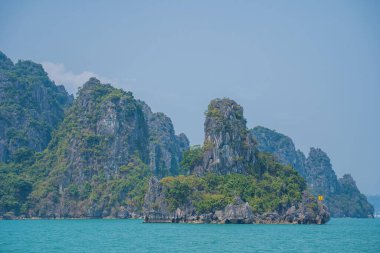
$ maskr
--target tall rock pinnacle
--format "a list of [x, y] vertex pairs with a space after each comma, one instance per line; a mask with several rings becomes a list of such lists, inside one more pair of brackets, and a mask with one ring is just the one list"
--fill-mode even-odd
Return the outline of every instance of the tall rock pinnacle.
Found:
[[234, 101], [226, 98], [222, 99], [216, 99], [211, 101], [206, 112], [206, 118], [204, 126], [205, 130], [204, 152], [203, 163], [203, 172], [213, 172], [221, 174], [242, 173], [246, 174], [248, 169], [255, 163], [255, 151], [253, 138], [249, 133], [246, 125], [246, 121], [243, 115], [243, 108]]

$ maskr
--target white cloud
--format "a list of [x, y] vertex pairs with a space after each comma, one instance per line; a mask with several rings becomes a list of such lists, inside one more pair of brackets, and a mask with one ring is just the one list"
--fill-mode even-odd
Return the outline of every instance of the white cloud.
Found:
[[82, 86], [90, 77], [95, 77], [104, 83], [112, 83], [111, 79], [106, 78], [92, 72], [86, 71], [82, 72], [78, 74], [71, 72], [73, 71], [66, 70], [65, 66], [61, 63], [43, 62], [42, 64], [50, 79], [54, 81], [58, 85], [63, 84], [68, 92], [75, 95], [78, 90], [78, 87]]

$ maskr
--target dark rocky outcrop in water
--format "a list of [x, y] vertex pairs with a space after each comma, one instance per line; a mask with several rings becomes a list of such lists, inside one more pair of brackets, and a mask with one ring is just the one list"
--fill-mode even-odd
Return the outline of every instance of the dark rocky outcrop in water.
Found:
[[350, 174], [346, 174], [341, 178], [339, 180], [339, 189], [338, 194], [333, 194], [328, 204], [332, 214], [336, 217], [372, 218], [374, 217], [374, 207], [370, 204], [365, 195], [361, 194], [354, 180]]
[[19, 61], [15, 64], [0, 51], [0, 162], [17, 162], [22, 160], [25, 156], [29, 156], [36, 151], [41, 151], [46, 148], [51, 138], [52, 131], [62, 122], [64, 115], [64, 109], [70, 105], [73, 97], [69, 96], [63, 86], [57, 86], [50, 80], [40, 64], [29, 61]]
[[329, 207], [332, 217], [360, 217], [362, 218], [373, 217], [374, 208], [368, 202], [365, 196], [361, 194], [351, 176], [345, 174], [339, 181], [332, 167], [331, 162], [327, 154], [320, 149], [316, 148], [311, 148], [307, 158], [305, 160], [305, 156], [301, 151], [296, 150], [292, 140], [286, 136], [273, 130], [262, 127], [256, 127], [250, 131], [252, 135], [257, 141], [257, 146], [260, 151], [270, 153], [274, 155], [280, 163], [294, 167], [306, 180], [309, 190], [316, 196], [320, 195], [324, 196], [326, 205]]
[[249, 203], [241, 200], [240, 197], [236, 197], [234, 201], [222, 208], [208, 213], [197, 214], [196, 207], [189, 202], [173, 211], [170, 210], [165, 193], [165, 189], [156, 178], [152, 178], [150, 182], [148, 192], [145, 197], [145, 202], [144, 206], [145, 212], [145, 222], [152, 223], [209, 223], [232, 224], [250, 224], [254, 223], [261, 224], [324, 224], [330, 220], [330, 214], [326, 206], [316, 202], [307, 190], [302, 193], [302, 201], [292, 203], [286, 210], [280, 211], [276, 210], [269, 212], [258, 213], [253, 210]]
[[215, 216], [218, 220], [218, 223], [240, 223], [245, 224], [256, 223], [267, 224], [278, 223], [301, 224], [325, 224], [329, 219], [329, 213], [326, 207], [322, 205], [309, 206], [305, 204], [311, 199], [307, 192], [303, 192], [303, 201], [292, 206], [284, 213], [280, 214], [277, 212], [272, 212], [260, 214], [256, 214], [252, 212], [252, 209], [247, 202], [244, 203], [240, 198], [236, 199], [234, 203], [227, 205], [223, 211], [217, 212]]

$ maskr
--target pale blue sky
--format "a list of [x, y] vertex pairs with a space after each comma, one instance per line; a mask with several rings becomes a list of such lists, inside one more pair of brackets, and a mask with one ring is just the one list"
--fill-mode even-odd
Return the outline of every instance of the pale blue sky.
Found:
[[336, 174], [351, 173], [364, 193], [380, 195], [380, 1], [173, 1], [34, 1], [0, 1], [0, 49], [12, 59], [30, 59], [44, 64], [53, 79], [66, 85], [69, 91], [74, 91], [89, 75], [96, 75], [100, 78], [132, 92], [151, 106], [154, 111], [162, 111], [172, 118], [177, 133], [186, 132], [192, 144], [202, 143], [204, 114], [210, 100], [217, 97], [231, 97], [243, 106], [249, 127], [262, 125], [286, 134], [292, 137], [297, 147], [307, 153], [310, 146], [320, 147], [329, 154]]

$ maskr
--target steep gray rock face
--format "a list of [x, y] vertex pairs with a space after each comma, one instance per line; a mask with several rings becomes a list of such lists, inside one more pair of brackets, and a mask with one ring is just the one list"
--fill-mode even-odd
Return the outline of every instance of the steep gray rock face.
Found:
[[182, 157], [182, 152], [188, 148], [189, 143], [185, 135], [175, 136], [173, 125], [170, 119], [162, 113], [152, 113], [149, 107], [144, 103], [135, 99], [131, 93], [115, 88], [108, 84], [104, 84], [92, 77], [78, 92], [78, 96], [67, 113], [64, 120], [49, 145], [48, 149], [38, 161], [38, 166], [44, 167], [48, 164], [46, 181], [40, 182], [37, 188], [45, 189], [33, 192], [33, 202], [37, 203], [31, 210], [28, 216], [51, 217], [133, 217], [141, 215], [144, 194], [147, 189], [149, 177], [153, 175], [159, 178], [168, 175], [174, 175], [178, 174], [179, 163]]
[[184, 133], [180, 133], [176, 138], [178, 144], [179, 152], [180, 150], [181, 154], [184, 154], [182, 153], [190, 148], [190, 142], [187, 137]]
[[257, 126], [250, 131], [255, 140], [257, 140], [257, 147], [259, 151], [269, 153], [274, 155], [280, 163], [291, 166], [295, 169], [305, 178], [305, 156], [300, 150], [296, 150], [295, 146], [292, 140], [287, 136], [270, 129], [261, 126]]
[[246, 121], [243, 115], [243, 108], [234, 101], [229, 99], [214, 99], [209, 105], [204, 126], [205, 130], [205, 136], [204, 147], [205, 151], [203, 161], [203, 167], [196, 173], [212, 172], [221, 174], [240, 173], [247, 174], [247, 169], [253, 165], [255, 161], [255, 151], [254, 142], [252, 137], [248, 132], [246, 125]]
[[299, 169], [294, 168], [300, 173], [300, 175], [304, 177], [306, 176], [306, 172], [304, 168], [305, 168], [306, 160], [306, 158], [303, 152], [299, 150], [297, 150], [297, 163], [293, 166], [295, 166]]
[[336, 175], [333, 169], [329, 158], [325, 152], [320, 149], [316, 148], [311, 148], [309, 154], [308, 158], [306, 160], [305, 167], [306, 175], [306, 179], [311, 190], [315, 195], [320, 195], [329, 196], [339, 191], [339, 183]]
[[101, 84], [96, 78], [91, 78], [80, 90], [78, 96], [50, 144], [48, 150], [40, 162], [42, 167], [49, 162], [51, 167], [47, 179], [38, 186], [43, 188], [46, 183], [54, 190], [45, 193], [37, 198], [38, 203], [30, 215], [44, 217], [91, 217], [124, 216], [128, 212], [133, 212], [134, 204], [126, 205], [128, 183], [127, 179], [130, 174], [144, 173], [144, 165], [149, 163], [149, 141], [148, 128], [142, 109], [131, 93], [116, 89], [108, 84]]
[[[142, 161], [147, 163], [149, 159], [149, 155], [146, 149], [149, 143], [148, 136], [148, 128], [145, 122], [144, 114], [131, 93], [118, 90], [107, 84], [101, 84], [99, 80], [91, 78], [81, 89], [73, 107], [68, 114], [69, 118], [65, 119], [65, 123], [75, 124], [77, 129], [79, 130], [78, 135], [73, 135], [68, 141], [70, 148], [67, 154], [69, 158], [68, 167], [79, 173], [77, 178], [82, 179], [80, 168], [89, 167], [93, 167], [102, 168], [106, 173], [106, 178], [117, 172], [120, 166], [126, 164], [136, 154], [140, 157]], [[95, 152], [98, 149], [100, 153]]]
[[147, 222], [150, 218], [150, 222], [156, 222], [165, 221], [170, 222], [175, 217], [174, 213], [169, 211], [169, 208], [164, 196], [162, 186], [159, 181], [156, 177], [152, 177], [149, 182], [149, 187], [144, 199], [144, 203], [143, 210], [145, 215], [145, 219]]
[[155, 176], [162, 177], [170, 175], [178, 175], [179, 169], [179, 164], [182, 158], [182, 155], [185, 150], [189, 149], [189, 142], [185, 134], [175, 135], [174, 128], [171, 119], [162, 113], [152, 113], [151, 109], [144, 102], [140, 101], [138, 102], [142, 107], [147, 121], [149, 134], [149, 156], [150, 158], [149, 165]]
[[41, 151], [46, 148], [51, 138], [51, 133], [63, 120], [65, 108], [71, 104], [73, 97], [68, 95], [63, 86], [57, 86], [50, 80], [40, 64], [37, 64], [30, 61], [19, 61], [15, 64], [0, 51], [0, 162], [16, 161], [22, 157], [35, 151]]

